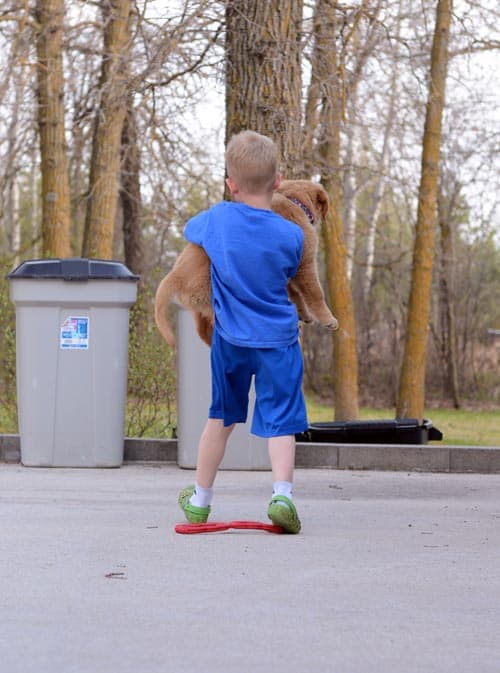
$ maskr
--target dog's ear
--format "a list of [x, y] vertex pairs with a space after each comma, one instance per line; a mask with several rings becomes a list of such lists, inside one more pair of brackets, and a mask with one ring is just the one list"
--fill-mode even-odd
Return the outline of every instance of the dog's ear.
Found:
[[327, 193], [322, 186], [318, 185], [317, 193], [316, 196], [316, 200], [319, 212], [320, 212], [323, 220], [325, 218], [329, 210], [329, 198]]

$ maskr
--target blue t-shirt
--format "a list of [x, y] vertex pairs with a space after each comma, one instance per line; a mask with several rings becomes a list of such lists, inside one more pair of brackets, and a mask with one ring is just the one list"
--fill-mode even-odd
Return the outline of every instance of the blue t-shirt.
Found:
[[298, 339], [298, 318], [295, 305], [289, 301], [286, 288], [288, 279], [295, 276], [301, 259], [303, 244], [303, 233], [300, 227], [271, 211], [254, 208], [242, 203], [224, 201], [188, 220], [184, 233], [187, 240], [203, 247], [211, 262], [212, 300], [215, 318], [215, 328], [224, 339], [234, 345], [261, 348], [274, 348], [292, 344]]

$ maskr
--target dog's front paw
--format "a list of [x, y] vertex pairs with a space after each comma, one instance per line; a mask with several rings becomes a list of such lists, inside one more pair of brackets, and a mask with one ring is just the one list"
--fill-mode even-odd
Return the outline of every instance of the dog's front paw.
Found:
[[332, 331], [335, 331], [339, 329], [339, 324], [338, 320], [334, 317], [332, 315], [332, 319], [329, 323], [323, 324], [325, 325], [323, 326]]

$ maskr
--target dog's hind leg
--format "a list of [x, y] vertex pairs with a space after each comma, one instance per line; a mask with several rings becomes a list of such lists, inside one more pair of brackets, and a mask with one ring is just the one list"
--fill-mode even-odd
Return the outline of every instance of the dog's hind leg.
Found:
[[295, 305], [297, 310], [298, 316], [300, 320], [306, 323], [309, 323], [313, 322], [314, 318], [310, 312], [301, 294], [298, 290], [295, 284], [291, 281], [289, 281], [287, 287], [289, 298]]
[[302, 263], [295, 278], [291, 282], [296, 288], [305, 303], [310, 314], [322, 325], [330, 329], [334, 330], [338, 329], [339, 325], [337, 320], [326, 304], [322, 287], [316, 279], [316, 274], [307, 263]]

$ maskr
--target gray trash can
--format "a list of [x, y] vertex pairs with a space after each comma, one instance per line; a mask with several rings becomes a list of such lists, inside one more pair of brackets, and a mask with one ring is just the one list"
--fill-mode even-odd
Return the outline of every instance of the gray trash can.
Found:
[[[189, 311], [179, 307], [177, 313], [177, 425], [178, 447], [178, 466], [185, 468], [195, 468], [196, 464], [199, 439], [207, 418], [211, 397], [210, 368], [210, 350], [200, 339], [196, 331], [193, 318]], [[221, 464], [221, 469], [262, 470], [271, 469], [267, 448], [267, 440], [250, 434], [250, 429], [255, 397], [253, 386], [250, 394], [248, 419], [245, 424], [237, 424], [229, 439], [225, 456]]]
[[6, 277], [10, 282], [10, 296], [16, 307], [16, 355], [18, 411], [22, 464], [29, 466], [92, 467], [117, 467], [123, 463], [124, 428], [127, 383], [129, 310], [136, 298], [138, 278], [119, 262], [76, 258], [33, 260], [24, 262]]

